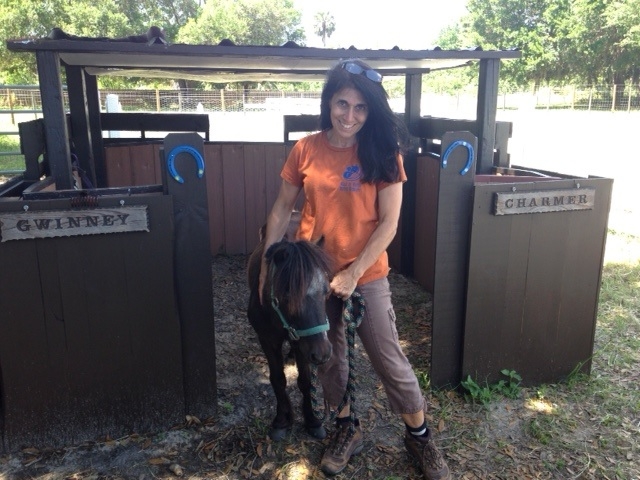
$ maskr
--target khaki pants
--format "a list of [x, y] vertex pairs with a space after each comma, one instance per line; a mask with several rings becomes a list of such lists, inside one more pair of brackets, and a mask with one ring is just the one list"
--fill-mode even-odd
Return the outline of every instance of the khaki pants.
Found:
[[[365, 315], [357, 331], [358, 335], [373, 366], [384, 387], [392, 412], [399, 414], [412, 414], [424, 409], [425, 401], [412, 368], [401, 348], [398, 339], [395, 314], [391, 300], [391, 293], [387, 277], [357, 287], [357, 291], [363, 296], [365, 304]], [[330, 324], [329, 338], [333, 346], [333, 354], [328, 362], [319, 367], [318, 374], [323, 390], [325, 402], [336, 408], [342, 402], [348, 379], [347, 343], [345, 336], [345, 326], [342, 316], [342, 300], [333, 296], [327, 301], [327, 312]]]

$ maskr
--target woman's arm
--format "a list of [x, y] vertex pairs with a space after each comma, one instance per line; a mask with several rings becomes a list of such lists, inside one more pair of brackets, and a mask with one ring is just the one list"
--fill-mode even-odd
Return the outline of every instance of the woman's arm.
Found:
[[262, 260], [260, 273], [259, 294], [262, 302], [262, 294], [267, 272], [266, 264], [264, 254], [271, 245], [281, 240], [285, 233], [289, 224], [290, 218], [301, 188], [293, 185], [287, 181], [283, 180], [276, 200], [267, 219], [267, 226], [265, 236], [265, 243]]
[[331, 285], [332, 292], [337, 296], [345, 299], [349, 298], [355, 289], [359, 280], [369, 267], [373, 265], [379, 257], [387, 248], [396, 234], [399, 220], [402, 201], [402, 182], [397, 182], [383, 189], [378, 192], [378, 208], [379, 220], [376, 228], [363, 249], [351, 265], [336, 274], [332, 280]]

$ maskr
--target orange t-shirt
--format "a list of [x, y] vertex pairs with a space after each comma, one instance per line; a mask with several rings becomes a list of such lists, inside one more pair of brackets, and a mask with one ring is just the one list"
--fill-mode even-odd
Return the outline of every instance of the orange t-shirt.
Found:
[[[281, 172], [282, 178], [293, 185], [304, 189], [305, 199], [301, 214], [301, 221], [296, 238], [315, 241], [324, 235], [324, 248], [332, 259], [337, 270], [343, 269], [353, 262], [363, 249], [378, 224], [377, 196], [379, 191], [391, 184], [382, 181], [374, 184], [361, 182], [362, 172], [357, 155], [357, 144], [347, 148], [333, 147], [329, 142], [325, 131], [302, 138], [294, 146]], [[386, 250], [358, 281], [359, 285], [384, 277], [389, 271], [387, 254]], [[399, 176], [398, 181], [406, 181], [406, 174], [403, 167], [402, 157], [398, 155]]]

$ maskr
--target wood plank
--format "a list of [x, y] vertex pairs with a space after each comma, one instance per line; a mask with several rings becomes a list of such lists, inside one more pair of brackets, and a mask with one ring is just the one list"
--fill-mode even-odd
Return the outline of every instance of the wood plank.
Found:
[[58, 190], [72, 189], [74, 185], [74, 179], [72, 173], [69, 138], [63, 96], [60, 72], [60, 60], [58, 52], [36, 51], [36, 58], [38, 74], [40, 80], [40, 90], [41, 98], [46, 100], [42, 104], [45, 135], [45, 139], [47, 147], [47, 157], [51, 171], [51, 175], [54, 179]]
[[[244, 214], [245, 232], [245, 252], [251, 252], [259, 242], [259, 231], [261, 226], [265, 224], [267, 215], [266, 194], [266, 173], [265, 144], [246, 144], [244, 148], [244, 186], [246, 194], [245, 199], [245, 210]], [[239, 216], [238, 221], [243, 218]], [[240, 211], [238, 215], [243, 215]]]
[[433, 293], [434, 283], [436, 236], [437, 206], [440, 164], [439, 159], [425, 156], [417, 158], [416, 183], [415, 233], [414, 272], [413, 277], [429, 292]]
[[133, 184], [133, 175], [131, 170], [130, 151], [129, 146], [124, 145], [122, 146], [111, 146], [105, 150], [105, 162], [107, 185], [109, 187], [116, 187], [129, 186]]
[[243, 254], [247, 252], [246, 243], [246, 233], [244, 219], [246, 208], [245, 204], [244, 173], [244, 148], [242, 144], [224, 144], [222, 147], [222, 157], [224, 180], [224, 208], [225, 238], [226, 254]]
[[205, 152], [207, 192], [209, 217], [210, 236], [211, 246], [210, 251], [213, 256], [226, 252], [225, 239], [224, 193], [224, 178], [222, 164], [222, 148], [220, 144], [205, 144], [204, 148]]
[[156, 177], [156, 166], [159, 165], [159, 156], [156, 156], [156, 151], [159, 152], [159, 145], [156, 149], [153, 144], [145, 144], [147, 145], [131, 146], [129, 152], [131, 163], [132, 185], [148, 185], [160, 183], [160, 179]]
[[[440, 170], [438, 192], [434, 278], [431, 380], [434, 387], [454, 386], [458, 384], [461, 378], [465, 308], [465, 299], [468, 265], [469, 241], [472, 212], [472, 199], [474, 176], [474, 163], [466, 174], [460, 174], [467, 163], [468, 153], [465, 148], [454, 148], [448, 160], [447, 167]], [[463, 140], [469, 143], [476, 152], [476, 139], [468, 132], [456, 132], [443, 135], [443, 147], [445, 151], [455, 140]]]
[[71, 143], [74, 147], [78, 162], [78, 166], [82, 169], [92, 186], [96, 186], [96, 178], [94, 164], [89, 118], [86, 76], [84, 69], [76, 66], [66, 66], [67, 90], [69, 102], [69, 119], [71, 127]]
[[500, 59], [480, 59], [478, 82], [478, 96], [476, 117], [477, 121], [477, 134], [478, 141], [476, 173], [486, 174], [491, 172], [494, 161], [494, 149], [496, 142], [496, 126], [498, 86], [500, 63]]
[[[175, 245], [174, 250], [176, 293], [182, 334], [185, 402], [187, 412], [200, 418], [207, 418], [216, 414], [216, 398], [215, 338], [211, 265], [211, 248], [206, 177], [208, 173], [205, 165], [203, 178], [197, 177], [198, 167], [195, 157], [186, 152], [180, 152], [175, 155], [175, 169], [183, 177], [183, 183], [174, 180], [170, 174], [166, 173], [168, 193], [173, 196], [174, 206]], [[194, 148], [200, 156], [204, 156], [204, 142], [197, 133], [168, 134], [164, 140], [164, 151], [167, 159], [176, 148], [187, 146]]]
[[265, 180], [265, 199], [268, 215], [278, 195], [282, 181], [280, 174], [286, 160], [287, 152], [283, 144], [270, 144], [265, 146], [265, 159], [266, 163]]

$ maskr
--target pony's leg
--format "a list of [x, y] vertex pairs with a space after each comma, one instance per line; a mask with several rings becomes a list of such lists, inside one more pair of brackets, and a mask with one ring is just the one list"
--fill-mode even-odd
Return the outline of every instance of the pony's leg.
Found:
[[323, 418], [318, 418], [314, 412], [314, 400], [320, 402], [321, 400], [316, 396], [315, 400], [312, 395], [312, 382], [309, 362], [299, 348], [295, 348], [295, 354], [298, 373], [297, 385], [302, 394], [302, 408], [304, 419], [305, 428], [308, 433], [315, 438], [322, 439], [326, 437], [326, 431], [323, 426]]
[[271, 425], [271, 429], [269, 433], [270, 438], [275, 441], [280, 441], [285, 437], [288, 429], [290, 429], [293, 423], [293, 412], [290, 400], [286, 392], [286, 377], [284, 371], [284, 361], [282, 353], [282, 342], [268, 342], [261, 339], [260, 342], [268, 362], [269, 370], [269, 379], [275, 395], [277, 404], [276, 409], [276, 415]]

